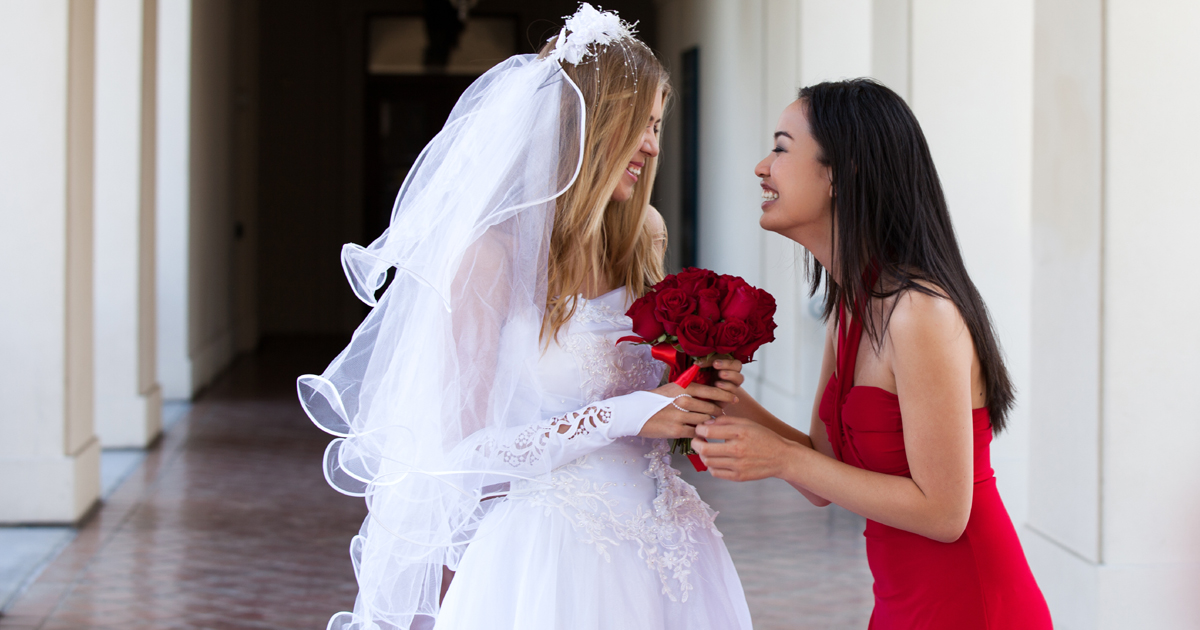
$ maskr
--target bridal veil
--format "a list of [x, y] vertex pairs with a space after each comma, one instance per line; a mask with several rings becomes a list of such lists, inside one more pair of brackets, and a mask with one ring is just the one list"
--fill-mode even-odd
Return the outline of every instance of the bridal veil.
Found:
[[[491, 436], [541, 421], [541, 392], [535, 373], [546, 301], [548, 251], [556, 199], [575, 181], [582, 159], [585, 113], [583, 96], [560, 65], [584, 61], [590, 47], [630, 38], [628, 25], [585, 4], [567, 23], [552, 54], [515, 56], [488, 71], [465, 90], [442, 130], [421, 153], [397, 194], [389, 228], [368, 247], [344, 246], [341, 261], [355, 295], [373, 307], [349, 343], [321, 375], [304, 375], [297, 382], [304, 411], [320, 428], [336, 436], [325, 452], [324, 471], [329, 484], [344, 494], [365, 497], [370, 513], [350, 549], [360, 589], [354, 611], [335, 614], [328, 627], [346, 630], [422, 627], [436, 618], [444, 565], [453, 568], [498, 494], [514, 479], [532, 479], [549, 472], [550, 457], [539, 456], [538, 435], [524, 435], [527, 448], [497, 453]], [[395, 276], [383, 290], [391, 269]]]

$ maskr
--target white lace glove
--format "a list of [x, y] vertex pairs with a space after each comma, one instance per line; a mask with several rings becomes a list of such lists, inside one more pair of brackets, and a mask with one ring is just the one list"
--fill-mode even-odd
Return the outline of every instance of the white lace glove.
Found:
[[499, 430], [480, 431], [462, 444], [459, 448], [473, 448], [480, 467], [498, 472], [506, 470], [536, 473], [551, 470], [605, 446], [620, 438], [637, 435], [650, 417], [671, 403], [671, 399], [652, 392], [641, 391], [596, 402], [578, 410], [529, 425]]

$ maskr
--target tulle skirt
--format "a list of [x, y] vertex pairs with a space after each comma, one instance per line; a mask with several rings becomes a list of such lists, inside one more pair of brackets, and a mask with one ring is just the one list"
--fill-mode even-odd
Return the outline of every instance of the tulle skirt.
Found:
[[740, 580], [719, 533], [710, 529], [692, 533], [698, 554], [685, 577], [690, 586], [685, 599], [666, 587], [659, 571], [649, 565], [637, 542], [626, 540], [602, 547], [582, 541], [574, 526], [563, 514], [519, 499], [507, 501], [486, 518], [464, 555], [442, 605], [435, 630], [710, 630], [751, 630], [751, 622]]

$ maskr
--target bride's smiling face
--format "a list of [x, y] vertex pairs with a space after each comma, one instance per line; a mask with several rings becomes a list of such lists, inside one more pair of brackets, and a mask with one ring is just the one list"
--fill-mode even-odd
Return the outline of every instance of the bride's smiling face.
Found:
[[831, 219], [832, 180], [830, 168], [820, 162], [821, 149], [809, 131], [809, 126], [801, 100], [796, 100], [784, 110], [779, 120], [772, 152], [755, 167], [755, 174], [761, 179], [762, 197], [760, 226], [798, 241], [807, 227], [824, 227]]
[[640, 143], [635, 149], [625, 165], [617, 186], [612, 193], [611, 200], [617, 202], [623, 202], [632, 198], [634, 189], [644, 167], [649, 158], [657, 157], [659, 150], [659, 136], [663, 113], [664, 99], [663, 93], [660, 89], [656, 97]]

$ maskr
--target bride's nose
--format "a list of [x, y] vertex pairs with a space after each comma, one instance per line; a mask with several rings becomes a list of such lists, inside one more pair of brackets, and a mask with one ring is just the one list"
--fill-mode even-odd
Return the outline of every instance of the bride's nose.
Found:
[[657, 157], [659, 153], [659, 141], [657, 136], [652, 129], [648, 129], [645, 133], [641, 150], [642, 152], [650, 157]]

